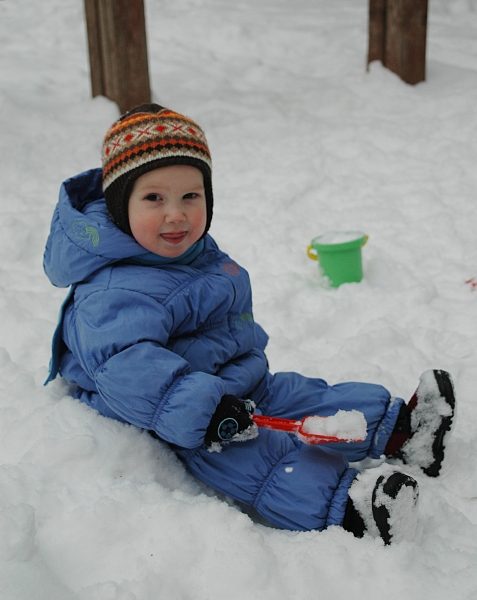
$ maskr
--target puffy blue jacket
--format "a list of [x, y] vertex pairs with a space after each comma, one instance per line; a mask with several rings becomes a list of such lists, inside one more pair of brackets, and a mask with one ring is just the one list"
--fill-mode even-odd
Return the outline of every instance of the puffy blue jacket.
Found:
[[[253, 319], [251, 289], [247, 272], [218, 248], [212, 237], [206, 236], [203, 251], [189, 264], [144, 264], [144, 248], [118, 229], [109, 218], [101, 190], [101, 170], [95, 169], [71, 178], [62, 185], [45, 251], [44, 268], [54, 286], [71, 286], [54, 339], [50, 380], [58, 373], [75, 386], [78, 398], [105, 415], [153, 431], [163, 440], [171, 444], [193, 474], [201, 480], [247, 506], [276, 526], [297, 530], [319, 529], [342, 522], [349, 486], [357, 473], [348, 467], [348, 460], [361, 460], [367, 456], [378, 457], [383, 450], [399, 412], [401, 400], [393, 400], [382, 386], [352, 383], [329, 386], [321, 379], [310, 379], [294, 373], [270, 374], [264, 352], [268, 337]], [[227, 445], [220, 453], [209, 452], [203, 445], [205, 432], [216, 407], [224, 393], [252, 399], [264, 413], [294, 418], [309, 414], [331, 415], [339, 409], [361, 409], [368, 422], [368, 436], [364, 443], [309, 448], [287, 434], [264, 430], [252, 441]]]

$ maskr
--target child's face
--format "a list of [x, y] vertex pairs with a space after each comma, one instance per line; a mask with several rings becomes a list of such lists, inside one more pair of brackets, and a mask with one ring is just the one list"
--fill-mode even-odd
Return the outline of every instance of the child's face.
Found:
[[136, 241], [146, 249], [163, 257], [174, 258], [181, 255], [200, 239], [205, 229], [207, 213], [203, 177], [200, 169], [187, 165], [173, 165], [155, 169], [140, 176], [135, 182], [129, 199], [128, 212], [131, 231]]

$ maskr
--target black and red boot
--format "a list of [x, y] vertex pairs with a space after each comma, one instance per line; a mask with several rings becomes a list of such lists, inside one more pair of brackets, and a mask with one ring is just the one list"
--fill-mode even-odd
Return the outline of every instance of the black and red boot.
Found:
[[428, 476], [438, 477], [444, 457], [446, 441], [452, 425], [455, 409], [455, 398], [453, 384], [448, 372], [441, 370], [429, 370], [422, 374], [416, 391], [408, 404], [402, 407], [392, 434], [385, 449], [386, 456], [390, 458], [399, 458], [406, 464], [419, 466]]
[[349, 492], [349, 497], [342, 526], [346, 530], [351, 532], [357, 537], [363, 537], [366, 533], [373, 537], [380, 537], [386, 545], [402, 541], [410, 541], [415, 537], [417, 529], [417, 516], [418, 484], [413, 478], [402, 472], [392, 470], [389, 465], [379, 468], [380, 475], [376, 476], [376, 468], [361, 472], [351, 486]]

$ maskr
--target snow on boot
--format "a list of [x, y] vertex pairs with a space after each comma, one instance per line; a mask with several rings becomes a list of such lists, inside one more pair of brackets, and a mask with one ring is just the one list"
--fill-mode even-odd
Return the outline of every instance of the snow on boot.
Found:
[[412, 477], [400, 472], [395, 472], [388, 476], [379, 476], [372, 494], [372, 508], [373, 516], [381, 537], [385, 544], [389, 545], [391, 541], [396, 542], [412, 538], [417, 525], [417, 513], [415, 509], [418, 497], [418, 484]]
[[381, 537], [386, 545], [395, 542], [413, 539], [417, 526], [417, 513], [416, 506], [418, 495], [418, 484], [413, 478], [401, 472], [392, 470], [389, 469], [377, 477], [374, 469], [367, 470], [359, 474], [351, 486], [349, 492], [349, 499], [343, 524], [344, 529], [350, 531], [357, 537], [362, 537], [365, 532], [374, 537]]
[[438, 370], [428, 370], [421, 375], [418, 387], [413, 397], [409, 403], [411, 433], [409, 438], [396, 455], [406, 464], [419, 466], [428, 475], [434, 477], [439, 475], [444, 456], [446, 438], [451, 428], [455, 409], [455, 399], [453, 386], [450, 376], [446, 371]]

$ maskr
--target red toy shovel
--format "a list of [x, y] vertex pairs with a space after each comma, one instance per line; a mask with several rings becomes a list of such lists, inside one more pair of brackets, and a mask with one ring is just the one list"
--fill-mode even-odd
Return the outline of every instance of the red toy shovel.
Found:
[[297, 420], [254, 414], [253, 419], [254, 423], [259, 427], [283, 431], [295, 434], [304, 443], [316, 445], [337, 442], [357, 442], [365, 440], [365, 432], [363, 437], [359, 435], [352, 437], [337, 435], [331, 435], [315, 432], [321, 428], [316, 426], [317, 421], [325, 421], [333, 417], [305, 417], [301, 420]]

